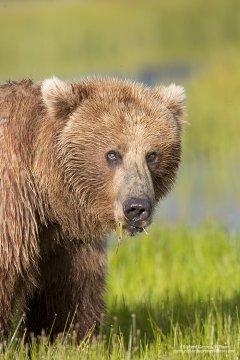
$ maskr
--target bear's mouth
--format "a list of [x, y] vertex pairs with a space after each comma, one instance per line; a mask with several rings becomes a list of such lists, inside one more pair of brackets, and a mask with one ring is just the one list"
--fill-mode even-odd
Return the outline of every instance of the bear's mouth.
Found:
[[129, 234], [127, 235], [133, 236], [144, 231], [145, 225], [144, 227], [136, 226], [135, 226], [131, 224], [125, 224], [123, 227], [123, 229]]

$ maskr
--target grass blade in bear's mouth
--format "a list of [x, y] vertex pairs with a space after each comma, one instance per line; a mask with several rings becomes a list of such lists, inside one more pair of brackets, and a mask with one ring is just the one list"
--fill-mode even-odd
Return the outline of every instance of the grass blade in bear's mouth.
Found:
[[118, 235], [118, 242], [121, 242], [123, 238], [123, 227], [122, 223], [119, 222], [118, 225], [117, 229]]

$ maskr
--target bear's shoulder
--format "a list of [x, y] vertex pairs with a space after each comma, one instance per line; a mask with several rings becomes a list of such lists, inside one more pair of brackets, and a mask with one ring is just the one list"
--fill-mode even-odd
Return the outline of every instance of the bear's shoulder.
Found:
[[37, 84], [33, 83], [33, 81], [29, 79], [24, 79], [26, 80], [16, 81], [9, 81], [5, 83], [0, 85], [0, 103], [10, 98], [15, 97], [23, 97], [28, 96], [31, 94], [36, 91], [36, 89], [40, 86], [36, 83]]

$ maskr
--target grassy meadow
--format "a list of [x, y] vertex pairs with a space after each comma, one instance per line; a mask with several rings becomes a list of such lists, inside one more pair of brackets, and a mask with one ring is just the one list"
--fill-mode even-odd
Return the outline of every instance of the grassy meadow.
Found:
[[190, 228], [182, 223], [171, 226], [161, 226], [154, 224], [147, 235], [142, 235], [135, 238], [126, 238], [116, 252], [117, 246], [116, 236], [111, 243], [109, 251], [109, 264], [108, 285], [105, 296], [107, 305], [107, 313], [105, 317], [105, 324], [102, 329], [98, 340], [90, 344], [87, 337], [79, 347], [74, 346], [75, 342], [74, 335], [66, 334], [53, 345], [49, 345], [47, 338], [43, 336], [39, 344], [34, 340], [31, 348], [26, 348], [20, 340], [14, 337], [4, 352], [0, 350], [1, 359], [25, 359], [27, 354], [31, 354], [31, 359], [149, 359], [237, 359], [240, 351], [240, 326], [239, 322], [240, 286], [240, 234], [226, 231], [222, 226], [207, 222], [195, 228]]
[[240, 209], [239, 163], [240, 147], [240, 5], [239, 0], [177, 0], [173, 2], [165, 0], [114, 1], [106, 0], [72, 1], [0, 0], [0, 82], [10, 79], [32, 78], [38, 80], [54, 74], [64, 79], [80, 78], [88, 74], [107, 74], [138, 79], [147, 71], [156, 71], [153, 84], [172, 81], [172, 75], [161, 76], [169, 63], [173, 68], [183, 64], [189, 70], [186, 76], [176, 73], [176, 82], [185, 85], [187, 94], [187, 120], [190, 124], [185, 126], [183, 140], [183, 162], [174, 192], [160, 206], [154, 223], [148, 230], [148, 234], [124, 239], [116, 254], [117, 241], [115, 234], [109, 244], [109, 267], [107, 288], [105, 295], [107, 310], [99, 338], [91, 343], [88, 337], [76, 347], [74, 334], [65, 334], [51, 346], [44, 334], [40, 341], [33, 339], [31, 347], [24, 345], [24, 339], [13, 333], [11, 338], [0, 341], [0, 359], [92, 359], [238, 359], [240, 355], [240, 229], [239, 225]]

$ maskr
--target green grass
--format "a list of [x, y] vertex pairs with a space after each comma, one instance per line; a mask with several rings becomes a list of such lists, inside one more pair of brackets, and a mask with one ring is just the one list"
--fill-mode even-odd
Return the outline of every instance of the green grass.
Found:
[[[75, 346], [74, 335], [60, 339], [53, 345], [49, 345], [47, 339], [43, 337], [38, 344], [34, 341], [30, 350], [19, 341], [15, 340], [1, 355], [1, 359], [25, 359], [27, 351], [31, 353], [32, 359], [107, 359], [209, 359], [236, 359], [240, 352], [239, 342], [240, 332], [238, 315], [240, 307], [240, 236], [208, 222], [196, 228], [191, 228], [181, 225], [168, 227], [153, 225], [148, 234], [135, 238], [126, 238], [116, 253], [116, 240], [111, 241], [109, 252], [109, 272], [106, 299], [108, 313], [99, 339], [90, 344], [87, 337], [79, 347]], [[216, 346], [223, 352], [217, 354]]]

